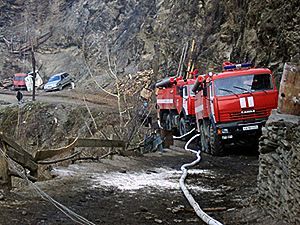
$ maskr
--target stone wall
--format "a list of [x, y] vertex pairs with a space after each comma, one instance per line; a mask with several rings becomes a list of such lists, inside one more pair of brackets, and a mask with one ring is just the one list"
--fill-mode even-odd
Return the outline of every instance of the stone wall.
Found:
[[263, 130], [263, 134], [260, 140], [259, 157], [259, 164], [258, 187], [260, 201], [265, 209], [275, 218], [283, 223], [285, 222], [289, 224], [300, 224], [300, 125], [300, 117], [283, 114], [279, 114], [274, 110]]

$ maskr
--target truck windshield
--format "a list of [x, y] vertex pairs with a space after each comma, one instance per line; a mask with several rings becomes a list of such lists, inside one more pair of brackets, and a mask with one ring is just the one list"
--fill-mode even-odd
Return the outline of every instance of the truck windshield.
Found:
[[235, 94], [249, 93], [263, 91], [268, 90], [272, 90], [273, 86], [271, 76], [270, 74], [253, 74], [251, 75], [246, 75], [236, 76], [225, 78], [215, 80], [215, 85], [216, 95], [219, 96], [225, 96]]

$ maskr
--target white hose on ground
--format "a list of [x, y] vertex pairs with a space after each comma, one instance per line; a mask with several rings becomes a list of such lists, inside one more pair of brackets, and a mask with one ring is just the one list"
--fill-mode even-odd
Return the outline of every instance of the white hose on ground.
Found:
[[201, 135], [199, 134], [197, 134], [191, 138], [186, 144], [185, 146], [185, 150], [195, 153], [197, 155], [197, 159], [194, 161], [190, 163], [185, 164], [181, 166], [181, 169], [183, 173], [179, 181], [180, 187], [185, 196], [196, 213], [206, 224], [211, 225], [221, 225], [223, 224], [214, 219], [207, 214], [201, 209], [199, 205], [195, 200], [186, 187], [184, 183], [188, 173], [187, 167], [190, 167], [196, 165], [199, 161], [200, 163], [201, 158], [200, 153], [201, 153], [200, 149], [199, 151], [193, 150], [188, 148], [189, 144], [197, 137]]
[[181, 136], [173, 136], [173, 139], [181, 139], [187, 136], [193, 132], [194, 130], [195, 132], [195, 128], [194, 128], [185, 134]]

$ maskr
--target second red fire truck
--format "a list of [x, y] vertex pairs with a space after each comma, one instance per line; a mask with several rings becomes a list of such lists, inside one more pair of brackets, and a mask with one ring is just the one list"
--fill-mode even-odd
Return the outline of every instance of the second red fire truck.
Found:
[[167, 78], [156, 84], [157, 90], [157, 100], [158, 116], [161, 123], [162, 128], [166, 130], [173, 131], [173, 135], [183, 135], [188, 132], [191, 128], [195, 126], [195, 95], [192, 91], [193, 86], [196, 78], [185, 79], [181, 77], [171, 77]]

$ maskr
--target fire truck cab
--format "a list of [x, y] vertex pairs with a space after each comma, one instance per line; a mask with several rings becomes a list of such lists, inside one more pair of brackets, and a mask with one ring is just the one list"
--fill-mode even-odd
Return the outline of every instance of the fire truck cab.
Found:
[[261, 134], [261, 130], [272, 110], [277, 107], [277, 103], [278, 93], [270, 70], [263, 68], [251, 68], [251, 64], [238, 64], [236, 65], [227, 63], [224, 67], [224, 71], [218, 74], [212, 74], [204, 76], [199, 76], [193, 88], [196, 93], [195, 102], [195, 108], [197, 127], [198, 132], [200, 132], [200, 142], [202, 150], [213, 155], [222, 155], [224, 152], [224, 144], [235, 144], [241, 141], [252, 143], [258, 143], [258, 139]]

